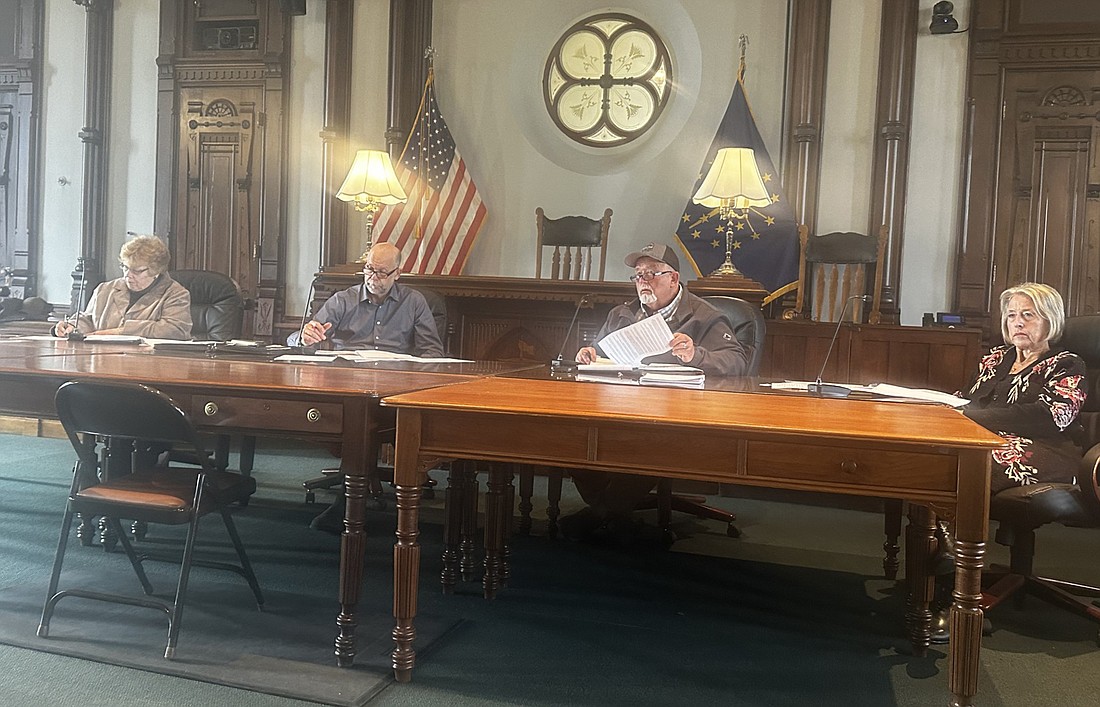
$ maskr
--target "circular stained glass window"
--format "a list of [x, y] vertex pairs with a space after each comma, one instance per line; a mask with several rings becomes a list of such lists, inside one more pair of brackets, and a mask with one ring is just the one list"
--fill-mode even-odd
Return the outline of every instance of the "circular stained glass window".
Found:
[[605, 13], [588, 18], [574, 25], [556, 43], [547, 60], [543, 81], [544, 99], [551, 118], [561, 131], [577, 142], [596, 147], [611, 147], [626, 143], [640, 136], [655, 123], [668, 100], [672, 78], [671, 62], [665, 45], [650, 26], [634, 17], [616, 13]]

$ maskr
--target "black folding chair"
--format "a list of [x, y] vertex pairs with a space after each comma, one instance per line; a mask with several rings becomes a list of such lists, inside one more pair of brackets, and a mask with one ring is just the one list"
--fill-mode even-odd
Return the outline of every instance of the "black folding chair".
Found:
[[[262, 610], [263, 596], [231, 516], [229, 506], [245, 502], [255, 490], [255, 480], [236, 473], [213, 469], [188, 417], [166, 394], [141, 384], [70, 382], [61, 385], [55, 399], [57, 412], [77, 455], [49, 586], [37, 635], [47, 638], [53, 609], [62, 598], [73, 596], [162, 610], [170, 617], [165, 659], [174, 657], [192, 563], [232, 571], [244, 576]], [[147, 596], [116, 594], [81, 588], [57, 589], [73, 517], [78, 513], [87, 518], [103, 516], [119, 540]], [[170, 603], [150, 597], [154, 590], [143, 568], [144, 555], [138, 555], [119, 522], [121, 518], [153, 524], [188, 525], [174, 601]], [[200, 518], [210, 512], [219, 512], [240, 560], [240, 566], [192, 558]], [[202, 467], [180, 468], [164, 465], [148, 452], [150, 446], [192, 451]]]

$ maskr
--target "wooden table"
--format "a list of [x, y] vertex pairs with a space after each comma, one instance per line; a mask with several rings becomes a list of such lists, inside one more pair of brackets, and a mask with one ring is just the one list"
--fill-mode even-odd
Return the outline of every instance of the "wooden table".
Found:
[[[515, 378], [488, 378], [445, 387], [385, 397], [383, 406], [397, 408], [396, 485], [398, 518], [394, 559], [394, 672], [398, 681], [409, 681], [415, 662], [414, 642], [419, 572], [418, 522], [420, 487], [428, 464], [441, 457], [515, 462], [910, 500], [912, 509], [907, 533], [906, 574], [912, 591], [906, 617], [909, 635], [918, 654], [928, 647], [932, 615], [929, 606], [933, 584], [926, 567], [934, 546], [935, 515], [953, 516], [956, 535], [955, 602], [951, 610], [950, 683], [953, 704], [968, 705], [976, 691], [981, 632], [980, 583], [988, 522], [990, 451], [1003, 441], [954, 410], [941, 407], [786, 395], [651, 388]], [[497, 564], [487, 557], [487, 569]]]
[[55, 419], [54, 393], [67, 380], [129, 381], [146, 383], [168, 393], [189, 415], [199, 428], [208, 432], [295, 436], [321, 442], [338, 442], [342, 449], [342, 469], [346, 476], [346, 526], [341, 545], [338, 628], [334, 649], [339, 666], [350, 666], [354, 660], [357, 607], [361, 589], [365, 546], [364, 522], [368, 480], [376, 472], [379, 437], [384, 428], [393, 428], [393, 411], [379, 408], [381, 396], [460, 382], [517, 368], [500, 364], [433, 364], [421, 365], [385, 363], [350, 366], [272, 363], [262, 360], [170, 356], [151, 353], [150, 348], [57, 340], [1, 340], [0, 345], [0, 413]]

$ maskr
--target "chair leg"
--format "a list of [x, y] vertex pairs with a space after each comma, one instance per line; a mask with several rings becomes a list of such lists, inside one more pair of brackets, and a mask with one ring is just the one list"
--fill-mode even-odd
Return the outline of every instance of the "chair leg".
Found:
[[[175, 597], [169, 619], [168, 639], [164, 655], [166, 659], [174, 658], [176, 649], [191, 567], [194, 548], [200, 516], [196, 510], [192, 519], [189, 524], [182, 558], [181, 567]], [[198, 508], [200, 499], [196, 498], [194, 506]]]
[[64, 514], [57, 548], [42, 614], [37, 632], [38, 637], [44, 638], [48, 637], [49, 624], [56, 602], [61, 597], [56, 596], [65, 553], [74, 515], [72, 511], [67, 507]]
[[562, 470], [560, 468], [549, 470], [547, 476], [547, 535], [552, 539], [556, 538], [558, 533], [558, 525], [557, 521], [560, 516], [560, 503], [562, 494], [563, 478], [564, 475]]
[[246, 435], [241, 438], [239, 457], [239, 470], [242, 475], [247, 477], [251, 475], [254, 465], [256, 438], [250, 435]]
[[900, 549], [899, 541], [902, 527], [903, 501], [899, 499], [886, 499], [884, 503], [884, 533], [885, 537], [883, 547], [884, 554], [883, 563], [884, 577], [889, 580], [896, 580], [900, 564], [898, 557]]
[[220, 513], [230, 538], [240, 561], [244, 576], [253, 592], [259, 610], [263, 610], [264, 600], [260, 587], [237, 530], [228, 509], [222, 508]]
[[121, 527], [120, 521], [116, 518], [112, 517], [108, 521], [115, 531], [127, 557], [139, 580], [146, 595], [153, 595], [154, 589], [144, 571], [142, 563], [135, 551], [131, 542]]

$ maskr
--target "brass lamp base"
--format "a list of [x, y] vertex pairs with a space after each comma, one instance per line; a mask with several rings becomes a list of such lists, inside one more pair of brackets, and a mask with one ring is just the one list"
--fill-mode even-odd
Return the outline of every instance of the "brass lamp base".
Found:
[[743, 277], [743, 273], [740, 272], [732, 262], [728, 254], [725, 261], [716, 269], [708, 276], [726, 276]]

